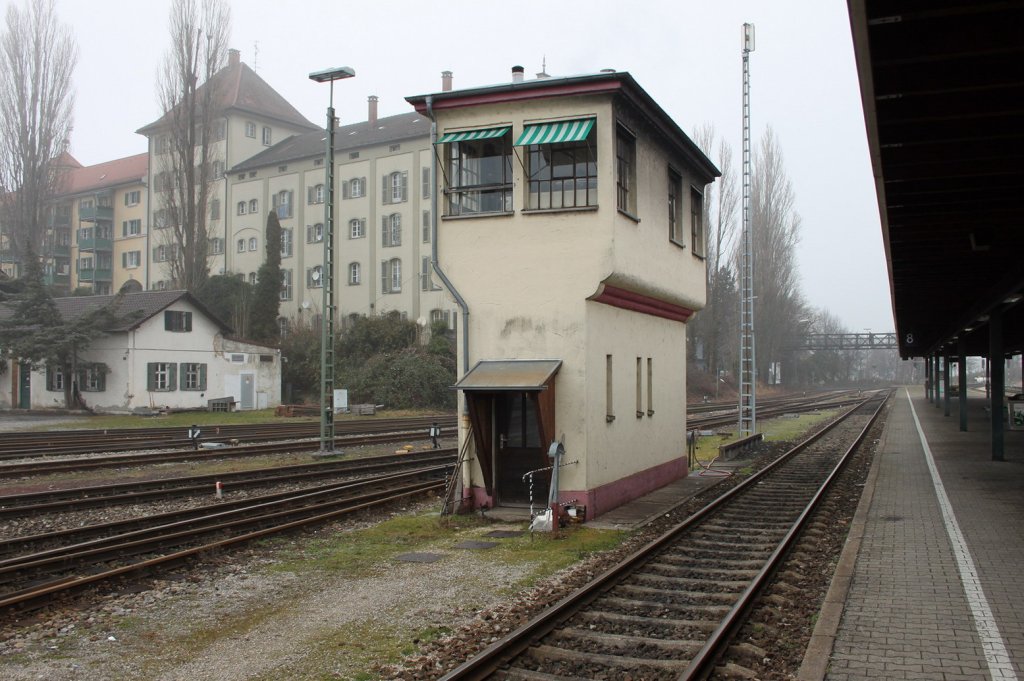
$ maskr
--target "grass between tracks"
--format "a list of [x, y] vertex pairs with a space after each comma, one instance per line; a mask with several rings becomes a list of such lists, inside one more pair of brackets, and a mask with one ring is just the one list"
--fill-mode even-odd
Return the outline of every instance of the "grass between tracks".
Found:
[[532, 574], [521, 586], [528, 586], [536, 580], [574, 563], [588, 554], [613, 548], [621, 541], [625, 533], [596, 530], [584, 525], [572, 525], [556, 534], [526, 532], [520, 537], [501, 539], [488, 539], [482, 536], [494, 526], [494, 522], [474, 515], [453, 516], [440, 519], [437, 514], [430, 512], [398, 517], [358, 531], [334, 535], [309, 542], [302, 553], [291, 558], [284, 558], [273, 566], [273, 570], [300, 573], [307, 570], [330, 571], [345, 577], [360, 577], [368, 575], [383, 561], [387, 561], [402, 553], [447, 550], [460, 541], [471, 539], [493, 541], [499, 545], [480, 554], [502, 563], [533, 564]]
[[[764, 433], [765, 441], [775, 441], [796, 442], [802, 439], [815, 426], [830, 421], [840, 414], [842, 410], [835, 409], [825, 411], [801, 413], [795, 418], [780, 418], [776, 417], [758, 421], [758, 432]], [[697, 460], [705, 464], [710, 464], [719, 454], [719, 447], [739, 439], [736, 432], [727, 432], [709, 436], [703, 436], [698, 439], [697, 446]]]

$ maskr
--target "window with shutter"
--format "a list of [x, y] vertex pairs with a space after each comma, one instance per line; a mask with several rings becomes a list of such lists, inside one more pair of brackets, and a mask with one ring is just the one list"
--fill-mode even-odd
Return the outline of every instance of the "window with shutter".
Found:
[[173, 363], [157, 362], [147, 364], [147, 390], [152, 392], [155, 391], [163, 392], [176, 390], [176, 372], [177, 366]]
[[401, 215], [396, 213], [390, 216], [390, 225], [391, 231], [390, 246], [401, 246]]
[[292, 270], [288, 269], [281, 271], [282, 277], [282, 285], [280, 293], [280, 300], [291, 300], [292, 296]]
[[401, 262], [398, 258], [390, 260], [391, 278], [391, 293], [400, 293], [402, 281], [401, 272]]
[[281, 257], [291, 257], [293, 254], [293, 248], [292, 229], [286, 228], [281, 230], [281, 249], [280, 251]]
[[360, 219], [354, 218], [349, 222], [350, 230], [350, 239], [362, 238], [365, 234], [365, 219]]
[[390, 175], [389, 179], [390, 189], [388, 193], [390, 197], [390, 203], [396, 203], [404, 201], [404, 179], [407, 173], [401, 173], [397, 171]]
[[64, 387], [62, 370], [58, 368], [47, 366], [46, 371], [46, 382], [48, 391], [63, 391]]
[[430, 279], [430, 261], [428, 256], [422, 256], [421, 277], [421, 291], [429, 291], [431, 282]]
[[206, 364], [202, 363], [182, 363], [178, 366], [181, 378], [181, 384], [180, 389], [183, 391], [198, 391], [206, 389]]
[[430, 167], [421, 168], [421, 194], [422, 198], [427, 199], [431, 197], [430, 186]]
[[430, 211], [426, 210], [422, 212], [422, 239], [423, 243], [429, 243], [431, 238], [431, 228]]

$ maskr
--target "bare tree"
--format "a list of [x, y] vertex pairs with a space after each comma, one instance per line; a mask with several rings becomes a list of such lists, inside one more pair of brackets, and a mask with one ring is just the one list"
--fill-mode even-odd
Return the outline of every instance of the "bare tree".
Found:
[[694, 332], [703, 342], [708, 371], [717, 376], [719, 370], [729, 365], [724, 363], [725, 358], [734, 354], [738, 339], [735, 329], [736, 313], [728, 307], [734, 304], [735, 280], [731, 272], [732, 262], [727, 258], [735, 234], [738, 197], [737, 181], [733, 167], [731, 146], [723, 139], [718, 139], [716, 151], [716, 132], [712, 123], [699, 126], [694, 135], [695, 142], [710, 158], [713, 154], [722, 174], [717, 182], [709, 186], [704, 196], [703, 221], [711, 230], [706, 248], [707, 258], [707, 306], [696, 319]]
[[45, 209], [60, 189], [62, 168], [59, 157], [67, 150], [72, 129], [74, 97], [71, 79], [77, 58], [77, 47], [70, 29], [58, 21], [53, 0], [27, 0], [22, 8], [12, 4], [7, 7], [6, 22], [0, 41], [0, 224], [15, 255], [22, 263], [31, 254], [42, 253], [46, 228]]
[[195, 292], [208, 278], [208, 229], [209, 204], [214, 184], [224, 170], [219, 141], [223, 138], [224, 126], [221, 96], [224, 88], [216, 76], [226, 62], [230, 25], [230, 10], [224, 0], [174, 0], [170, 12], [171, 44], [166, 54], [158, 85], [159, 100], [163, 111], [155, 161], [154, 187], [163, 222], [167, 229], [163, 232], [171, 278], [177, 287]]
[[770, 126], [765, 131], [754, 159], [751, 181], [751, 213], [754, 259], [755, 330], [757, 342], [756, 369], [761, 380], [767, 380], [774, 374], [770, 369], [781, 361], [781, 354], [788, 342], [788, 337], [805, 307], [799, 287], [799, 276], [796, 259], [796, 247], [799, 241], [800, 218], [795, 209], [795, 194], [785, 170], [782, 151]]
[[[800, 372], [804, 381], [815, 385], [842, 384], [853, 379], [853, 370], [858, 361], [858, 350], [843, 350], [836, 348], [810, 351], [802, 358]], [[850, 332], [835, 314], [827, 310], [807, 308], [803, 312], [808, 316], [805, 328], [809, 333], [822, 334], [846, 334]]]

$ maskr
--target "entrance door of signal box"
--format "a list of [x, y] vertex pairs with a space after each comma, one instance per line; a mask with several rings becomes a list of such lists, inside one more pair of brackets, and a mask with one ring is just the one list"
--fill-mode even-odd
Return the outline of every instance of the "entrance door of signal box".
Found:
[[[530, 480], [532, 476], [532, 502], [535, 507], [544, 507], [547, 503], [551, 474], [550, 470], [539, 471], [551, 465], [541, 439], [541, 431], [536, 393], [520, 392], [497, 393], [492, 403], [493, 413], [492, 418], [493, 428], [494, 486], [498, 503], [502, 505], [527, 505], [531, 503]], [[537, 471], [525, 479], [525, 475], [531, 471]]]

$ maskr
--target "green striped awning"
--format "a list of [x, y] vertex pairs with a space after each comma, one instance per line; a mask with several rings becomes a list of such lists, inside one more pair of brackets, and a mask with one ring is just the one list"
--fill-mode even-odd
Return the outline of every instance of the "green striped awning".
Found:
[[595, 123], [595, 118], [580, 119], [532, 125], [527, 126], [515, 142], [514, 146], [525, 146], [530, 145], [581, 141], [587, 138]]
[[445, 134], [438, 139], [436, 143], [437, 144], [494, 138], [503, 136], [508, 132], [509, 126], [493, 128], [473, 130], [449, 133]]

